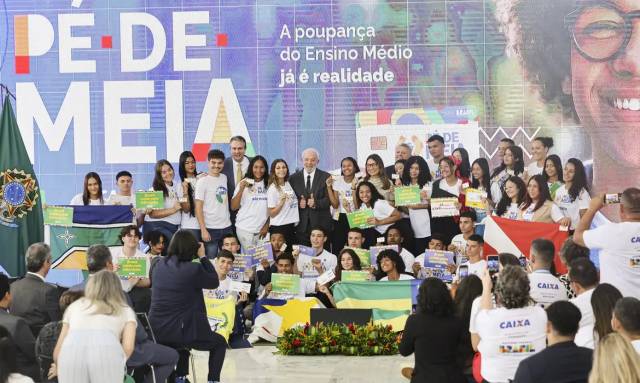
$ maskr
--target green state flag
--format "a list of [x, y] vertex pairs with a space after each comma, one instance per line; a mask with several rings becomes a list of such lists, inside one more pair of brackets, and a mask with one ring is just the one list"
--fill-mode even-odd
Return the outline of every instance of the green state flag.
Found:
[[11, 276], [22, 276], [25, 272], [25, 264], [24, 257], [27, 249], [30, 244], [43, 241], [43, 217], [41, 204], [39, 198], [39, 188], [35, 173], [22, 139], [8, 94], [5, 98], [0, 121], [0, 243], [3, 247], [0, 251], [0, 265], [6, 269]]

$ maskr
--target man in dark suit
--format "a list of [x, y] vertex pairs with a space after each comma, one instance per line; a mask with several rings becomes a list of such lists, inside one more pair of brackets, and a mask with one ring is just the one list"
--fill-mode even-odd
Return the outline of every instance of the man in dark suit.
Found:
[[[299, 201], [299, 216], [300, 220], [296, 228], [297, 243], [310, 247], [310, 236], [312, 228], [320, 226], [330, 235], [332, 228], [332, 220], [330, 212], [330, 202], [327, 191], [326, 182], [330, 174], [317, 168], [320, 158], [318, 151], [313, 148], [307, 148], [302, 152], [303, 169], [298, 171], [291, 176], [289, 181]], [[328, 250], [329, 241], [326, 241], [325, 246]]]
[[35, 339], [28, 325], [24, 319], [11, 314], [7, 311], [10, 305], [11, 299], [9, 279], [6, 275], [0, 273], [0, 327], [4, 327], [8, 331], [16, 347], [16, 359], [18, 372], [28, 376], [39, 382], [39, 371], [35, 355]]
[[385, 167], [385, 172], [387, 176], [391, 179], [393, 174], [395, 174], [395, 161], [404, 160], [408, 160], [412, 153], [412, 149], [409, 145], [405, 143], [400, 143], [395, 148], [395, 160], [390, 166]]
[[[232, 198], [235, 192], [235, 187], [245, 176], [249, 166], [250, 158], [245, 155], [246, 151], [246, 141], [244, 137], [240, 136], [235, 136], [230, 139], [230, 156], [224, 160], [224, 164], [222, 172], [227, 178], [227, 184], [229, 207]], [[232, 211], [230, 207], [230, 217], [233, 225], [234, 224], [237, 211]]]
[[[171, 375], [178, 361], [178, 355], [177, 351], [169, 347], [157, 344], [149, 337], [142, 323], [137, 319], [136, 335], [135, 338], [135, 347], [133, 352], [126, 363], [127, 367], [134, 368], [149, 365], [154, 367], [156, 382], [165, 382], [167, 378]], [[113, 272], [114, 268], [111, 254], [109, 248], [103, 245], [91, 245], [87, 251], [87, 266], [89, 273], [89, 278], [99, 271], [106, 269]], [[73, 291], [84, 291], [88, 281], [88, 277], [85, 281], [70, 288]], [[154, 380], [150, 370], [144, 378], [145, 383], [152, 383]], [[124, 294], [129, 305], [133, 308], [133, 304], [128, 294]]]
[[560, 382], [587, 382], [592, 365], [592, 350], [587, 348], [579, 347], [573, 342], [579, 327], [581, 316], [580, 310], [573, 303], [566, 301], [556, 301], [546, 308], [548, 320], [547, 327], [547, 335], [548, 347], [540, 352], [521, 361], [516, 372], [513, 383]]
[[9, 311], [14, 315], [21, 317], [26, 321], [36, 338], [41, 328], [47, 323], [61, 320], [61, 314], [59, 308], [59, 294], [57, 286], [46, 282], [45, 279], [50, 269], [52, 263], [50, 247], [44, 243], [34, 243], [27, 249], [26, 256], [26, 263], [27, 273], [24, 278], [11, 284], [11, 291], [12, 299]]

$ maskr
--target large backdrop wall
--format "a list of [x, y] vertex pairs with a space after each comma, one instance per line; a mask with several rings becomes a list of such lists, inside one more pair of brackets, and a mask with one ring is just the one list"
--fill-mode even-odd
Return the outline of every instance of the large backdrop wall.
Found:
[[[484, 156], [496, 163], [495, 153], [500, 138], [511, 137], [529, 153], [529, 142], [534, 136], [549, 135], [557, 141], [553, 151], [565, 160], [571, 156], [593, 161], [591, 169], [597, 187], [620, 188], [640, 171], [639, 137], [636, 132], [640, 106], [634, 62], [640, 58], [632, 48], [622, 14], [628, 10], [607, 6], [584, 8], [579, 0], [467, 0], [463, 1], [285, 0], [4, 0], [0, 21], [1, 81], [15, 91], [17, 120], [48, 203], [64, 203], [81, 190], [83, 175], [96, 170], [103, 178], [106, 194], [115, 188], [114, 174], [123, 169], [132, 171], [136, 188], [149, 188], [153, 175], [153, 162], [164, 157], [175, 163], [182, 150], [192, 150], [201, 161], [212, 146], [228, 151], [228, 138], [239, 133], [249, 139], [249, 154], [260, 153], [269, 159], [284, 158], [292, 168], [299, 166], [299, 155], [305, 147], [314, 146], [322, 153], [321, 168], [338, 169], [341, 158], [353, 154], [361, 161], [372, 151], [391, 161], [395, 144], [405, 142], [427, 157], [425, 138], [437, 132], [445, 136], [449, 150], [463, 145], [475, 156]], [[607, 35], [597, 26], [607, 23]]]

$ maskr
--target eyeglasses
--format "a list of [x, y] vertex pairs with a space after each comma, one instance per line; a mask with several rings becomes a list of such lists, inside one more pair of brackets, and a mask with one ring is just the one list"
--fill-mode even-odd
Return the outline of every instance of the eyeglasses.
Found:
[[633, 19], [640, 18], [640, 10], [624, 13], [611, 5], [602, 5], [581, 7], [568, 14], [565, 18], [565, 26], [571, 34], [573, 41], [579, 53], [588, 60], [596, 62], [602, 62], [614, 59], [625, 50], [630, 40], [633, 29]]

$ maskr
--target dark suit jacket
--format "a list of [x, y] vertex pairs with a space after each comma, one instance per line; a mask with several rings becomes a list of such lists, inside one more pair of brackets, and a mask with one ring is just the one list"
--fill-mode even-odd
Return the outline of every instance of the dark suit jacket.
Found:
[[21, 374], [30, 376], [31, 378], [39, 380], [39, 371], [35, 355], [35, 339], [28, 325], [25, 320], [17, 316], [10, 314], [3, 309], [0, 309], [0, 326], [5, 328], [9, 332], [16, 347], [17, 351], [16, 355], [18, 371]]
[[61, 320], [61, 315], [59, 307], [59, 295], [58, 288], [54, 285], [43, 281], [39, 278], [31, 274], [27, 274], [24, 278], [11, 284], [11, 290], [12, 302], [9, 310], [11, 314], [21, 317], [26, 321], [36, 338], [41, 328], [47, 323]]
[[[232, 157], [229, 157], [224, 160], [224, 164], [222, 172], [227, 178], [227, 182], [228, 198], [231, 221], [235, 225], [235, 218], [238, 211], [232, 211], [230, 203], [233, 196], [235, 192], [235, 173], [236, 171], [235, 164]], [[245, 158], [250, 159], [247, 155]]]
[[399, 348], [400, 355], [407, 356], [415, 352], [415, 365], [411, 381], [413, 383], [421, 382], [440, 383], [467, 383], [463, 373], [463, 366], [459, 366], [456, 359], [463, 327], [462, 322], [456, 317], [438, 317], [429, 314], [417, 313], [409, 316], [405, 325], [404, 332]]
[[[316, 208], [307, 207], [303, 209], [299, 209], [299, 215], [300, 221], [295, 231], [309, 233], [313, 227], [320, 226], [327, 230], [327, 234], [331, 234], [332, 220], [330, 212], [330, 202], [327, 191], [326, 181], [330, 174], [319, 169], [316, 169], [311, 188], [311, 193], [314, 196]], [[302, 196], [309, 197], [306, 192], [306, 178], [304, 174], [304, 170], [299, 170], [290, 177], [289, 181], [298, 199]]]
[[158, 261], [152, 273], [152, 301], [149, 316], [151, 326], [159, 343], [177, 346], [191, 344], [199, 340], [205, 341], [211, 339], [213, 334], [207, 318], [206, 309], [202, 289], [216, 289], [219, 284], [218, 276], [211, 262], [207, 258], [202, 258], [199, 263], [187, 262], [178, 262], [177, 257], [172, 256]]
[[587, 382], [592, 365], [592, 357], [593, 351], [587, 348], [579, 347], [572, 341], [559, 343], [548, 347], [536, 354], [525, 359], [520, 362], [513, 381], [515, 383], [541, 382], [570, 383]]
[[391, 180], [392, 179], [392, 175], [395, 174], [395, 163], [392, 165], [388, 166], [384, 168], [384, 171], [389, 179]]

